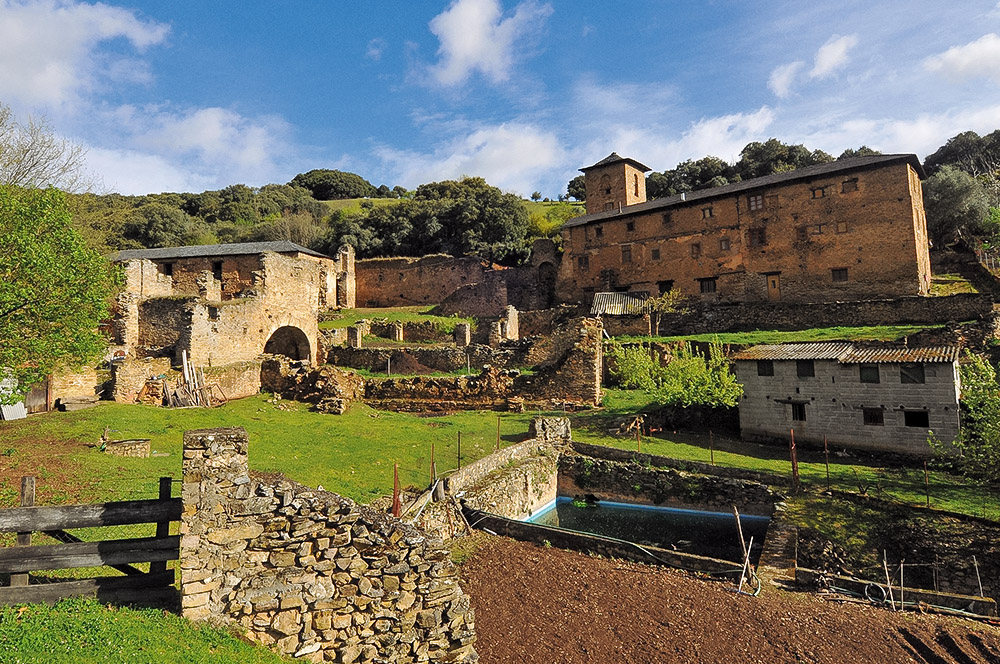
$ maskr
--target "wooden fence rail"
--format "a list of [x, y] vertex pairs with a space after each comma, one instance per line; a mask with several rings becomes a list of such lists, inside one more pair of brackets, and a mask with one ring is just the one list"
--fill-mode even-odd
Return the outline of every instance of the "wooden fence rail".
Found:
[[[171, 477], [160, 478], [158, 499], [110, 502], [101, 504], [34, 507], [34, 477], [22, 478], [21, 507], [0, 510], [0, 532], [17, 533], [17, 545], [0, 549], [0, 574], [10, 574], [10, 586], [0, 586], [0, 606], [28, 602], [51, 602], [69, 596], [94, 595], [112, 601], [168, 601], [173, 595], [174, 572], [166, 569], [167, 561], [177, 559], [179, 554], [179, 536], [169, 534], [171, 522], [180, 520], [181, 500], [171, 498]], [[85, 541], [65, 530], [70, 529], [145, 524], [156, 523], [156, 536], [95, 541]], [[70, 580], [31, 579], [30, 572], [102, 566], [111, 566], [126, 575]], [[32, 532], [41, 532], [57, 540], [59, 544], [32, 546]], [[133, 567], [134, 563], [150, 563], [149, 573]]]

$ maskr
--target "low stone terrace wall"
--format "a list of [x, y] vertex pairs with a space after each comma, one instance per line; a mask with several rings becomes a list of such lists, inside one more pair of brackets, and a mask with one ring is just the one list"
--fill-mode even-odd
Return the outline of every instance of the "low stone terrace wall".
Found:
[[332, 493], [313, 490], [291, 482], [258, 482], [248, 476], [246, 432], [241, 428], [188, 431], [184, 437], [180, 566], [183, 616], [193, 620], [210, 620], [239, 625], [250, 637], [286, 655], [314, 662], [475, 662], [473, 613], [468, 599], [459, 586], [458, 573], [441, 541], [395, 519]]

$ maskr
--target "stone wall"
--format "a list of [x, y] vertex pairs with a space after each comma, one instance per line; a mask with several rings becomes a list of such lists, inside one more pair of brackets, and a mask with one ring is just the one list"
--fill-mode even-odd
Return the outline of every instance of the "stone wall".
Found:
[[[473, 372], [479, 372], [487, 364], [501, 368], [518, 366], [518, 361], [524, 359], [524, 354], [510, 348], [492, 348], [478, 343], [464, 348], [447, 346], [443, 347], [412, 347], [402, 348], [380, 347], [355, 348], [347, 346], [332, 347], [327, 354], [327, 362], [336, 366], [368, 370], [374, 372], [386, 372], [387, 362], [391, 362], [392, 367], [412, 367], [414, 363], [430, 371], [419, 370], [412, 372], [402, 368], [398, 373], [405, 374], [411, 373], [450, 372], [471, 368]], [[393, 368], [393, 373], [397, 373], [397, 369]]]
[[48, 387], [49, 410], [53, 408], [63, 399], [82, 397], [94, 397], [97, 391], [98, 383], [97, 370], [93, 367], [82, 367], [74, 369], [66, 367], [55, 371], [50, 377]]
[[[698, 334], [708, 332], [767, 330], [797, 330], [821, 327], [917, 324], [938, 324], [954, 321], [965, 321], [982, 319], [992, 314], [992, 302], [989, 296], [978, 294], [958, 294], [944, 297], [904, 297], [893, 299], [843, 302], [805, 303], [771, 302], [716, 304], [694, 304], [687, 313], [664, 314], [660, 324], [660, 333], [664, 335]], [[648, 318], [644, 316], [604, 316], [603, 320], [610, 335], [647, 335], [649, 328]]]
[[105, 447], [104, 452], [113, 456], [125, 457], [146, 458], [150, 457], [150, 440], [146, 439], [144, 440], [133, 440], [114, 442], [109, 442]]
[[583, 498], [587, 493], [603, 500], [651, 504], [662, 506], [701, 509], [712, 508], [716, 511], [730, 511], [735, 504], [743, 514], [770, 516], [776, 503], [782, 498], [763, 484], [753, 481], [704, 475], [696, 475], [672, 469], [651, 468], [634, 462], [621, 462], [563, 453], [559, 458], [559, 474], [558, 495]]
[[434, 310], [435, 314], [444, 316], [457, 315], [483, 317], [500, 316], [508, 304], [508, 295], [507, 286], [503, 272], [484, 273], [481, 281], [460, 286], [446, 297], [440, 303]]
[[197, 298], [191, 297], [158, 297], [144, 300], [138, 303], [138, 336], [136, 351], [138, 355], [157, 357], [173, 357], [178, 342], [184, 329], [190, 324], [191, 314], [190, 308]]
[[235, 625], [253, 639], [281, 653], [314, 662], [476, 662], [473, 614], [468, 597], [461, 591], [457, 571], [444, 544], [397, 520], [329, 492], [317, 491], [286, 481], [265, 484], [249, 477], [247, 461], [248, 441], [244, 430], [239, 428], [188, 431], [184, 440], [180, 568], [183, 616], [193, 620], [213, 620]]
[[260, 393], [261, 384], [261, 360], [256, 359], [219, 366], [204, 367], [205, 378], [208, 384], [216, 384], [220, 387], [227, 399], [238, 399]]
[[492, 266], [477, 257], [456, 257], [438, 254], [415, 258], [383, 258], [358, 260], [355, 264], [358, 307], [388, 307], [424, 304], [438, 304], [462, 286], [480, 282]]
[[558, 332], [544, 338], [542, 344], [534, 346], [527, 360], [528, 364], [536, 367], [537, 374], [521, 377], [518, 388], [535, 401], [547, 400], [596, 405], [600, 404], [603, 396], [601, 386], [603, 371], [603, 329], [600, 319], [582, 318], [572, 321]]
[[171, 365], [170, 358], [140, 358], [126, 357], [125, 361], [117, 362], [112, 367], [112, 397], [114, 401], [121, 403], [134, 403], [142, 388], [149, 379], [166, 374], [170, 371]]

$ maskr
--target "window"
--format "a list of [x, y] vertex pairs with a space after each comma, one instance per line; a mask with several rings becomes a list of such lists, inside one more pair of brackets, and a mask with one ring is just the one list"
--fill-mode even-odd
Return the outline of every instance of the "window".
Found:
[[925, 383], [925, 376], [924, 365], [921, 363], [905, 363], [900, 366], [900, 382], [906, 384], [921, 384]]
[[589, 270], [589, 256], [578, 256], [577, 261], [578, 271], [585, 271]]
[[703, 219], [705, 219], [714, 217], [713, 207], [709, 206], [710, 207], [703, 208], [702, 211]]
[[634, 194], [635, 196], [639, 196], [639, 179], [638, 174], [633, 174]]
[[699, 258], [701, 254], [701, 243], [693, 243], [691, 246], [691, 258]]
[[796, 360], [796, 373], [797, 377], [801, 378], [814, 377], [815, 375], [814, 361], [810, 359], [811, 360]]
[[848, 223], [845, 221], [838, 221], [836, 224], [836, 233], [840, 234], [848, 232]]
[[860, 382], [865, 383], [880, 383], [879, 365], [860, 365], [859, 370], [860, 378]]
[[808, 230], [806, 226], [801, 226], [796, 229], [796, 237], [797, 241], [803, 242], [808, 241]]
[[757, 360], [757, 376], [774, 376], [774, 366], [773, 361], [769, 360]]
[[797, 421], [805, 421], [806, 419], [805, 403], [792, 403], [791, 408], [792, 420]]
[[729, 237], [724, 237], [719, 240], [719, 247], [720, 251], [725, 252], [729, 252], [731, 245]]
[[843, 181], [842, 186], [842, 193], [846, 193], [853, 192], [858, 190], [858, 178], [852, 178]]
[[173, 263], [163, 263], [160, 267], [161, 273], [165, 276], [173, 276]]
[[651, 252], [651, 260], [660, 260], [660, 249], [658, 248], [652, 248], [650, 254]]
[[766, 228], [750, 228], [748, 234], [750, 246], [763, 246], [767, 244], [766, 235]]
[[216, 280], [221, 281], [223, 277], [223, 261], [214, 261], [212, 265], [213, 276]]
[[672, 222], [672, 212], [666, 212], [662, 214], [662, 223], [666, 225]]
[[625, 245], [621, 247], [621, 262], [624, 264], [632, 262], [632, 258], [631, 245]]
[[595, 237], [599, 238], [603, 236], [603, 229], [601, 226], [597, 226], [596, 228], [595, 226]]
[[659, 294], [663, 294], [673, 290], [674, 286], [674, 280], [664, 280], [662, 281], [658, 281], [657, 283]]
[[929, 413], [926, 411], [904, 411], [904, 426], [909, 427], [917, 427], [925, 429], [929, 429]]
[[833, 282], [848, 282], [848, 268], [835, 268], [831, 270], [831, 277]]
[[208, 319], [213, 321], [218, 320], [219, 316], [219, 308], [214, 306], [208, 306]]
[[760, 210], [764, 208], [764, 198], [762, 194], [758, 194], [754, 195], [748, 195], [748, 206], [750, 211], [755, 211]]
[[716, 278], [709, 278], [699, 279], [700, 292], [704, 294], [715, 293], [717, 289]]
[[863, 408], [863, 425], [883, 426], [884, 422], [884, 411], [880, 408]]
[[634, 232], [635, 230], [635, 222], [633, 221], [628, 221], [626, 224], [626, 231], [629, 232]]
[[614, 203], [609, 201], [605, 203], [603, 207], [604, 211], [610, 211], [614, 209]]
[[812, 193], [812, 199], [816, 199], [825, 197], [825, 187], [817, 187], [811, 189]]

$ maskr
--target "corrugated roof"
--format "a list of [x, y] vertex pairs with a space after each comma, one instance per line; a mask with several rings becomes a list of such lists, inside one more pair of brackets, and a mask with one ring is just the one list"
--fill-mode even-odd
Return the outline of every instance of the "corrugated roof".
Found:
[[837, 360], [844, 354], [851, 351], [854, 347], [848, 342], [825, 342], [821, 343], [800, 343], [757, 345], [733, 355], [734, 360], [787, 360], [808, 359]]
[[802, 359], [835, 360], [843, 364], [920, 362], [925, 363], [949, 363], [958, 360], [959, 347], [951, 346], [923, 347], [914, 348], [903, 346], [861, 346], [848, 342], [822, 342], [820, 343], [801, 343], [762, 345], [755, 346], [735, 354], [731, 359], [738, 360], [798, 360]]
[[645, 292], [603, 292], [595, 294], [590, 314], [595, 316], [604, 315], [638, 315], [646, 312], [646, 302], [650, 295]]
[[309, 249], [290, 241], [281, 241], [236, 243], [174, 247], [137, 250], [124, 250], [116, 252], [107, 257], [114, 262], [133, 259], [164, 260], [187, 258], [260, 254], [268, 251], [278, 253], [301, 253], [316, 257], [332, 259], [331, 257]]
[[579, 169], [580, 171], [585, 172], [592, 169], [620, 162], [625, 162], [630, 164], [644, 172], [648, 172], [652, 169], [631, 158], [622, 157], [615, 152], [612, 152], [609, 156], [590, 166]]
[[621, 210], [603, 211], [573, 218], [564, 223], [564, 227], [572, 227], [606, 220], [610, 218], [646, 213], [726, 196], [754, 189], [760, 189], [780, 184], [809, 179], [898, 162], [908, 162], [922, 179], [926, 176], [916, 154], [891, 154], [850, 158], [806, 167], [722, 186], [688, 192], [684, 194], [661, 198], [626, 207]]

